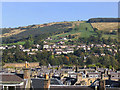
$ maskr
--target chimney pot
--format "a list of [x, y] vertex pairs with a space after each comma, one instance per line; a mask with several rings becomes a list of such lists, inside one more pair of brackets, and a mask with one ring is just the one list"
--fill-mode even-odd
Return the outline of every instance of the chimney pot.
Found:
[[48, 80], [49, 78], [48, 74], [45, 74], [45, 79]]

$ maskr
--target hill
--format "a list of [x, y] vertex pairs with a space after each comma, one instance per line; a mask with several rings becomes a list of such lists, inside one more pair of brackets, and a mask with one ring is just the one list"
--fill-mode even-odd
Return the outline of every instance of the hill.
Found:
[[46, 31], [50, 32], [48, 31], [50, 30], [46, 30], [49, 28], [52, 29], [52, 30], [57, 28], [57, 26], [60, 30], [60, 28], [64, 29], [64, 28], [72, 25], [68, 22], [58, 22], [54, 23], [50, 23], [37, 25], [31, 25], [22, 27], [14, 28], [3, 28], [2, 31], [2, 35], [0, 37], [9, 37], [15, 35], [17, 35], [21, 33], [23, 34], [23, 31], [25, 34], [27, 30], [28, 35], [30, 33], [31, 34], [35, 34], [33, 32], [39, 31], [43, 33]]
[[112, 32], [114, 30], [116, 30], [117, 32], [118, 28], [118, 22], [95, 22], [97, 23], [92, 23], [90, 24], [94, 27], [92, 28], [97, 28], [99, 30], [106, 30]]
[[2, 35], [0, 37], [1, 38], [3, 39], [3, 43], [6, 39], [8, 42], [8, 39], [14, 42], [14, 41], [17, 42], [15, 41], [20, 41], [20, 40], [28, 38], [31, 34], [33, 37], [38, 36], [43, 34], [47, 34], [50, 33], [48, 34], [52, 33], [50, 34], [59, 33], [63, 31], [68, 30], [71, 26], [72, 28], [72, 24], [68, 22], [58, 22], [56, 23], [52, 23], [37, 25], [30, 25], [25, 27], [11, 28], [3, 28], [2, 33]]
[[54, 34], [51, 38], [55, 40], [59, 40], [59, 37], [66, 37], [70, 35], [71, 35], [72, 38], [72, 36], [76, 37], [72, 39], [72, 40], [76, 39], [80, 37], [89, 37], [91, 35], [95, 34], [94, 30], [93, 29], [90, 24], [90, 23], [83, 22], [78, 24], [75, 23], [74, 28], [69, 32], [59, 34], [55, 35]]
[[0, 35], [0, 39], [1, 38], [3, 39], [3, 43], [14, 43], [19, 41], [23, 41], [29, 37], [31, 35], [36, 39], [48, 38], [46, 37], [51, 36], [52, 39], [54, 39], [54, 41], [59, 40], [60, 37], [69, 37], [67, 36], [71, 35], [71, 37], [75, 37], [71, 39], [74, 40], [80, 37], [87, 37], [92, 36], [90, 35], [96, 36], [96, 33], [94, 29], [96, 28], [98, 31], [102, 31], [103, 33], [103, 37], [106, 38], [110, 37], [115, 38], [117, 38], [117, 33], [118, 23], [116, 22], [90, 22], [91, 20], [90, 18], [87, 22], [85, 21], [79, 21], [63, 22], [58, 22], [48, 23], [37, 25], [31, 25], [22, 27], [14, 28], [3, 28], [2, 33], [2, 35]]
[[120, 22], [120, 18], [92, 18], [87, 21], [87, 22], [91, 23], [98, 22]]

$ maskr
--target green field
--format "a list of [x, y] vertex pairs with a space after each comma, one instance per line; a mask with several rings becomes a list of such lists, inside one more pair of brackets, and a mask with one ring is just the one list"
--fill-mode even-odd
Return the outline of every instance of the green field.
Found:
[[113, 39], [118, 39], [118, 35], [106, 35], [104, 33], [102, 37], [106, 39], [110, 37]]
[[81, 33], [80, 37], [89, 37], [91, 35], [96, 35], [96, 34], [90, 24], [91, 23], [80, 23], [79, 28], [80, 33]]
[[[69, 35], [76, 35], [76, 37], [71, 39], [71, 40], [75, 40], [80, 37], [84, 37], [87, 38], [92, 35], [95, 36], [97, 36], [96, 31], [95, 33], [91, 25], [90, 24], [90, 23], [83, 22], [83, 23], [78, 24], [74, 25], [74, 26], [73, 30], [67, 33], [63, 33], [51, 36], [52, 39], [54, 39], [49, 42], [55, 42], [62, 41], [58, 38], [61, 37], [62, 37], [62, 38]], [[107, 39], [108, 38], [110, 37], [114, 39], [118, 37], [117, 35], [112, 35], [102, 34], [102, 37]], [[66, 40], [65, 42], [67, 42]], [[74, 24], [74, 23], [73, 22], [73, 24]], [[103, 32], [104, 32], [104, 31], [103, 30]]]
[[[52, 43], [54, 43], [59, 41], [63, 41], [68, 42], [69, 39], [69, 35], [71, 35], [72, 39], [71, 37], [70, 40], [74, 40], [73, 41], [78, 39], [80, 37], [89, 38], [91, 35], [96, 36], [98, 35], [96, 34], [102, 31], [103, 33], [101, 37], [106, 38], [106, 39], [110, 37], [114, 39], [119, 37], [117, 36], [119, 35], [111, 34], [103, 34], [106, 32], [103, 30], [99, 30], [95, 32], [93, 28], [93, 26], [91, 26], [91, 24], [84, 21], [80, 22], [82, 21], [72, 21], [74, 22], [63, 23], [65, 24], [61, 23], [63, 24], [57, 24], [49, 26], [38, 28], [34, 28], [36, 29], [32, 28], [31, 30], [24, 31], [26, 32], [19, 34], [21, 35], [17, 35], [15, 36], [17, 40], [19, 38], [17, 37], [22, 37], [28, 35], [28, 31], [30, 35], [32, 34], [33, 36], [37, 34], [40, 33], [44, 33], [42, 32], [47, 33], [48, 33], [48, 31], [52, 33], [53, 31], [53, 33], [55, 32], [59, 32], [60, 30], [60, 34], [55, 35], [55, 34], [51, 36], [49, 36], [53, 39], [51, 40], [45, 40]], [[18, 43], [3, 44], [4, 45], [18, 45], [16, 44], [21, 45], [19, 44], [23, 45], [26, 43], [24, 42], [16, 42]], [[61, 40], [61, 38], [64, 38], [65, 36], [68, 40]], [[73, 29], [70, 29], [71, 30], [65, 33], [66, 30], [69, 30], [70, 27], [71, 28]], [[107, 31], [110, 32], [111, 28], [110, 30]], [[108, 27], [110, 27], [109, 25]], [[64, 26], [61, 26], [62, 25]], [[34, 32], [34, 35], [33, 34]]]
[[26, 43], [24, 42], [16, 42], [16, 43], [4, 44], [2, 44], [3, 46], [8, 45], [24, 45]]
[[76, 37], [71, 40], [73, 40], [77, 39], [79, 37], [89, 37], [91, 35], [96, 35], [96, 34], [90, 24], [91, 23], [87, 23], [83, 22], [85, 23], [80, 23], [79, 25], [75, 25], [73, 30], [67, 33], [63, 33], [51, 36], [52, 39], [54, 39], [50, 42], [55, 42], [60, 41], [59, 38], [60, 37], [64, 37], [70, 35], [76, 35]]

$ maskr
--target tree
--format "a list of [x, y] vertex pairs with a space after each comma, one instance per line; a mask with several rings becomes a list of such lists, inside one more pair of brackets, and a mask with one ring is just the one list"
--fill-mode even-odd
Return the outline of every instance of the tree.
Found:
[[99, 66], [101, 69], [102, 65], [101, 63], [97, 63], [96, 66]]
[[24, 45], [25, 48], [27, 49], [31, 47], [30, 41], [27, 40]]
[[97, 34], [99, 39], [100, 37], [101, 39], [102, 34], [103, 33], [98, 32]]
[[111, 37], [109, 37], [107, 41], [108, 41], [108, 42], [110, 45], [113, 41]]
[[75, 26], [74, 30], [77, 31], [79, 29], [76, 23]]
[[103, 59], [102, 64], [109, 68], [109, 65], [111, 65], [110, 56], [108, 55], [104, 56]]
[[98, 29], [97, 28], [93, 28], [94, 32], [98, 31]]
[[68, 37], [70, 40], [72, 38], [70, 34]]
[[86, 59], [86, 63], [87, 65], [90, 64], [94, 64], [98, 63], [98, 61], [97, 57], [96, 57], [92, 55]]
[[34, 42], [33, 37], [34, 36], [30, 35], [29, 34], [28, 39], [31, 43], [32, 45]]
[[48, 64], [44, 61], [46, 60], [41, 60], [40, 65], [46, 65]]
[[88, 29], [86, 26], [85, 30], [87, 31]]

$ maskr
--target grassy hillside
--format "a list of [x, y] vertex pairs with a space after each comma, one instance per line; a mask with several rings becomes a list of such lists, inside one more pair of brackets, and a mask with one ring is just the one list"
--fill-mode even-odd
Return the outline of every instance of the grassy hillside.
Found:
[[76, 35], [76, 37], [89, 37], [91, 35], [95, 34], [93, 29], [89, 23], [88, 23], [82, 22], [84, 23], [80, 23], [79, 25], [76, 24], [73, 29], [73, 30], [67, 33], [63, 33], [55, 35], [52, 36], [52, 39], [58, 39], [58, 35], [60, 37], [64, 37], [70, 35]]
[[[75, 40], [80, 37], [84, 37], [87, 38], [92, 35], [95, 36], [97, 36], [97, 34], [94, 30], [94, 28], [97, 28], [93, 26], [92, 27], [90, 23], [83, 22], [78, 24], [74, 23], [75, 24], [72, 31], [65, 33], [63, 33], [51, 36], [51, 37], [53, 40], [49, 42], [57, 42], [62, 40], [58, 38], [68, 37], [70, 35], [75, 37], [70, 39], [68, 38], [66, 39], [71, 40]], [[104, 32], [104, 27], [101, 26], [102, 29], [100, 30], [103, 31], [102, 37], [107, 39], [108, 38], [110, 37], [116, 39], [114, 38], [118, 38], [118, 35], [106, 34]], [[107, 30], [111, 31], [110, 30], [114, 31], [114, 29], [110, 27], [114, 27], [116, 24], [117, 23], [114, 23], [115, 25], [109, 27], [109, 25], [112, 25], [108, 23], [106, 23], [108, 27], [106, 28], [110, 28]], [[99, 27], [99, 24], [100, 23], [96, 23], [96, 26], [98, 24]], [[68, 40], [64, 41], [67, 42], [67, 41]]]
[[97, 28], [99, 30], [104, 30], [111, 31], [119, 29], [118, 28], [118, 22], [95, 22], [97, 23], [92, 23], [90, 24], [94, 27], [92, 28]]
[[21, 35], [22, 33], [23, 37], [25, 35], [26, 36], [28, 34], [34, 34], [32, 35], [37, 34], [39, 34], [49, 32], [53, 32], [61, 30], [65, 30], [66, 28], [67, 26], [67, 28], [71, 26], [72, 26], [72, 24], [68, 22], [55, 22], [57, 23], [52, 23], [37, 25], [30, 25], [25, 27], [11, 28], [3, 28], [2, 31], [2, 36], [0, 37], [8, 37], [16, 35]]
[[25, 44], [24, 40], [23, 42], [19, 42], [6, 44], [2, 44], [3, 46], [8, 45], [24, 45]]
[[93, 29], [90, 24], [91, 23], [81, 23], [79, 26], [79, 28], [81, 35], [79, 36], [84, 37], [89, 37], [91, 35], [95, 35], [95, 33]]
[[80, 37], [87, 37], [92, 36], [90, 35], [96, 36], [96, 31], [95, 33], [94, 28], [97, 28], [98, 30], [103, 32], [103, 33], [102, 37], [107, 38], [111, 37], [113, 38], [117, 38], [117, 34], [113, 35], [115, 34], [106, 34], [106, 30], [107, 32], [108, 33], [114, 31], [116, 31], [117, 33], [118, 23], [116, 22], [102, 22], [90, 23], [83, 21], [74, 21], [70, 22], [59, 22], [51, 23], [36, 25], [31, 25], [22, 27], [14, 28], [4, 28], [2, 31], [2, 35], [0, 35], [1, 38], [2, 36], [3, 41], [8, 39], [12, 40], [12, 43], [19, 41], [25, 41], [23, 40], [27, 38], [31, 35], [36, 38], [36, 35], [38, 40], [40, 36], [44, 34], [49, 34], [53, 40], [51, 41], [54, 42], [62, 40], [59, 38], [67, 37], [67, 39], [70, 34], [72, 36], [70, 37], [74, 37], [69, 40], [75, 40]]
[[39, 25], [32, 25], [25, 27], [11, 28], [13, 29], [9, 28], [7, 29], [3, 29], [2, 32], [3, 33], [0, 37], [4, 38], [3, 39], [3, 41], [9, 39], [11, 39], [13, 41], [18, 41], [24, 38], [24, 39], [27, 38], [28, 38], [28, 36], [32, 35], [33, 37], [38, 36], [42, 34], [49, 33], [53, 33], [51, 34], [57, 33], [64, 32], [62, 31], [68, 30], [68, 28], [72, 27], [72, 26], [71, 22], [60, 22], [56, 23], [51, 23]]

